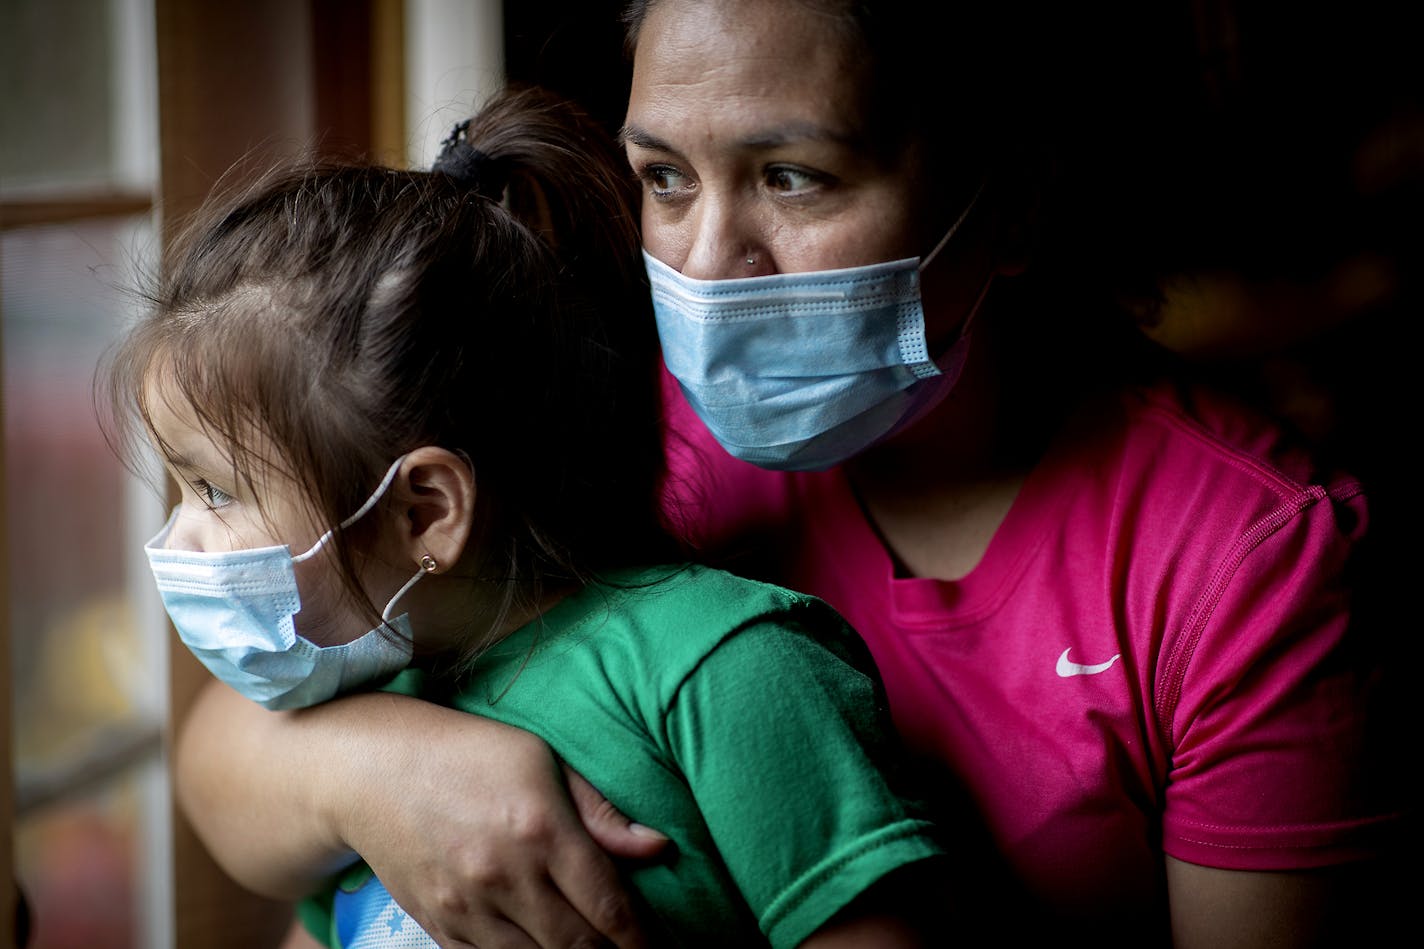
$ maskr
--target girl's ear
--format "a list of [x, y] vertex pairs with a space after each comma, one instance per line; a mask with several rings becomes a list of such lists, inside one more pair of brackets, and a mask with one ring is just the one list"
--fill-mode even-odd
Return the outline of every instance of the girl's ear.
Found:
[[398, 530], [410, 562], [419, 563], [427, 556], [433, 558], [437, 566], [434, 572], [442, 572], [454, 566], [460, 559], [470, 538], [474, 518], [476, 490], [472, 467], [464, 457], [444, 448], [426, 446], [414, 450], [407, 454], [391, 487], [393, 499], [401, 515]]

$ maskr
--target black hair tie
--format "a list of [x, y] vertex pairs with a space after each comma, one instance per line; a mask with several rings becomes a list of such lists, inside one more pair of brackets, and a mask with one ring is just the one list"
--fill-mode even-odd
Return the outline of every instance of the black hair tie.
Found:
[[490, 155], [472, 146], [468, 139], [468, 132], [471, 122], [467, 119], [454, 126], [448, 137], [441, 142], [442, 149], [432, 166], [432, 171], [445, 174], [470, 187], [477, 193], [496, 201], [500, 198], [508, 181], [510, 162], [505, 158]]

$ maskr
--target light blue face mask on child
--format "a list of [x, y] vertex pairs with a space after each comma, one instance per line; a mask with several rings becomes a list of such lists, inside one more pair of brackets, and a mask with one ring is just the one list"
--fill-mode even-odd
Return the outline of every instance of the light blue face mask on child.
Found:
[[[287, 545], [233, 551], [211, 552], [172, 550], [163, 548], [179, 513], [176, 508], [162, 529], [145, 547], [163, 603], [183, 643], [217, 677], [244, 696], [274, 711], [315, 705], [356, 686], [396, 672], [409, 664], [413, 649], [409, 615], [389, 616], [395, 604], [426, 572], [422, 568], [389, 601], [381, 615], [385, 624], [344, 645], [321, 647], [297, 634], [293, 617], [301, 608], [293, 565], [314, 556], [335, 532], [327, 531], [308, 551], [293, 557]], [[348, 527], [371, 510], [394, 478], [403, 459], [396, 460], [372, 496], [341, 527]]]
[[940, 402], [956, 382], [968, 352], [970, 313], [956, 342], [936, 360], [929, 356], [919, 277], [956, 231], [978, 199], [978, 192], [929, 256], [843, 269], [718, 280], [692, 279], [644, 252], [664, 359], [693, 408], [729, 454], [767, 469], [812, 470], [832, 467], [911, 424]]

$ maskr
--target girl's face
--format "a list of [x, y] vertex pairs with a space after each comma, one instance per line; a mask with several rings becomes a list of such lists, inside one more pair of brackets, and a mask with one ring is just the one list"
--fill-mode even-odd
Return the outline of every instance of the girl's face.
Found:
[[[316, 525], [300, 487], [278, 470], [259, 464], [250, 485], [238, 478], [227, 452], [210, 437], [181, 397], [171, 397], [161, 381], [150, 393], [151, 419], [167, 469], [181, 491], [177, 515], [165, 545], [169, 549], [215, 552], [285, 545], [296, 555], [310, 548], [330, 525]], [[373, 626], [369, 615], [342, 585], [326, 546], [315, 556], [294, 566], [302, 604], [295, 618], [298, 633], [319, 646], [339, 645], [358, 638]]]
[[623, 137], [629, 162], [643, 184], [642, 229], [647, 252], [690, 277], [716, 279], [839, 268], [923, 255], [932, 247], [929, 191], [916, 149], [876, 148], [869, 131], [867, 69], [859, 49], [825, 19], [800, 4], [742, 0], [661, 0], [647, 16], [639, 36]]

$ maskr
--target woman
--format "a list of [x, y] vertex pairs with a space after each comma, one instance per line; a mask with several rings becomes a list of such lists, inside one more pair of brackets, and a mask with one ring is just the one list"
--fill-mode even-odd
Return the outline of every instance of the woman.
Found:
[[[944, 821], [962, 823], [964, 881], [938, 905], [1001, 939], [1055, 938], [1072, 926], [1105, 945], [1304, 945], [1333, 931], [1399, 817], [1369, 746], [1375, 683], [1344, 579], [1355, 566], [1366, 513], [1357, 483], [1317, 472], [1270, 427], [1219, 398], [1173, 385], [1128, 386], [1123, 370], [1148, 367], [1095, 305], [1080, 236], [1041, 226], [1056, 206], [1029, 145], [1041, 127], [1027, 106], [1048, 96], [1027, 68], [1041, 49], [974, 12], [939, 33], [881, 3], [860, 20], [842, 3], [658, 0], [631, 13], [635, 68], [623, 139], [644, 186], [643, 234], [667, 363], [707, 428], [672, 394], [675, 511], [690, 538], [744, 572], [760, 571], [828, 599], [851, 619], [880, 663], [899, 728], [935, 776]], [[530, 736], [389, 696], [361, 696], [289, 717], [256, 712], [210, 688], [191, 714], [177, 756], [180, 795], [205, 841], [237, 879], [266, 893], [298, 893], [361, 853], [414, 917], [449, 944], [569, 946], [599, 935], [620, 946], [644, 945], [610, 857], [657, 859], [656, 830], [627, 826], [575, 775], [568, 784], [588, 831], [564, 802], [559, 762]], [[815, 335], [785, 336], [805, 315], [781, 308], [760, 334], [737, 334], [777, 281], [715, 285], [729, 278], [816, 274], [788, 282], [802, 302], [849, 274], [894, 285], [891, 313], [836, 312], [890, 355], [867, 366]], [[747, 292], [750, 309], [727, 308], [728, 291]], [[784, 379], [822, 374], [812, 394]]]

